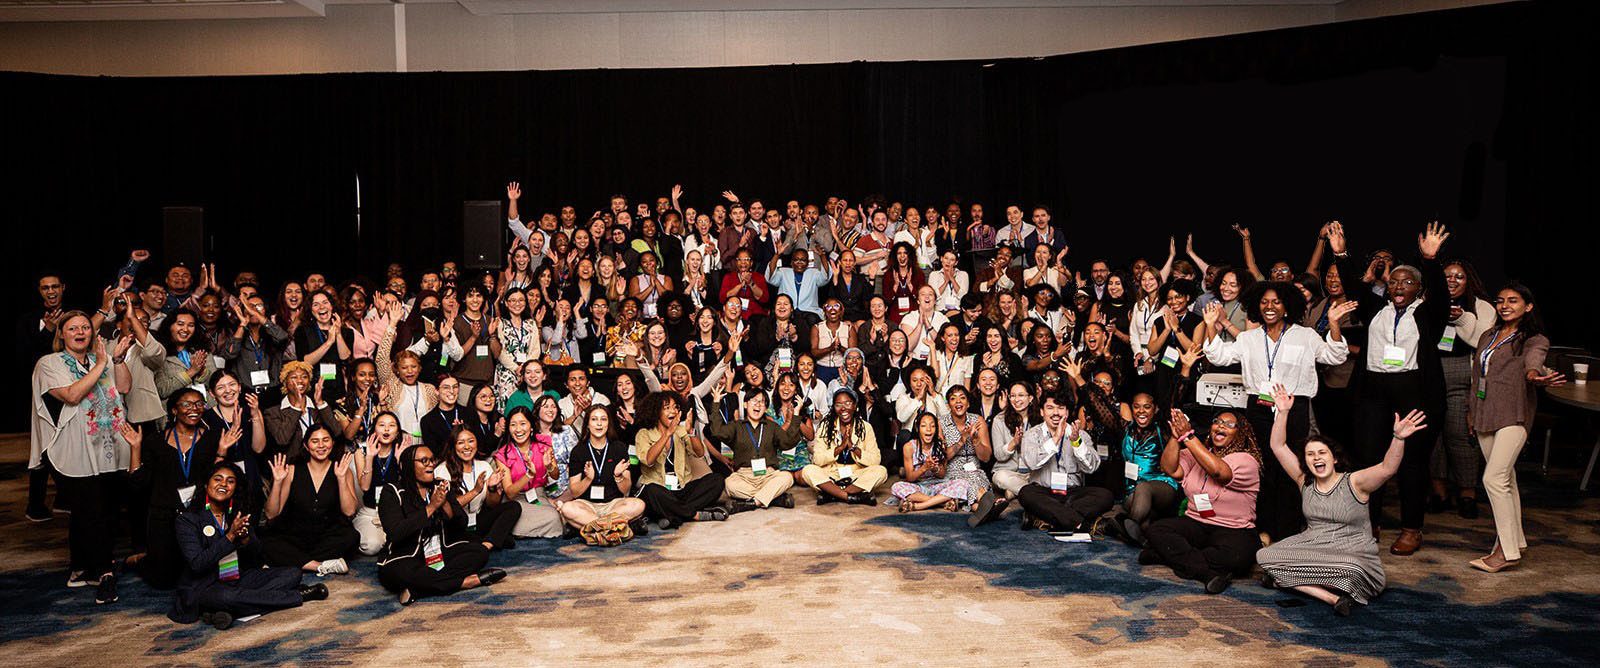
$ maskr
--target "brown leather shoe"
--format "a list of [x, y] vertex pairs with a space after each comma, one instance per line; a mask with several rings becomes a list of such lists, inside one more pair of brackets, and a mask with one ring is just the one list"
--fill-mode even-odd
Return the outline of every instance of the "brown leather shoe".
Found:
[[1420, 548], [1422, 540], [1422, 535], [1420, 530], [1416, 529], [1402, 529], [1399, 536], [1390, 548], [1391, 554], [1402, 556], [1408, 556], [1414, 553]]

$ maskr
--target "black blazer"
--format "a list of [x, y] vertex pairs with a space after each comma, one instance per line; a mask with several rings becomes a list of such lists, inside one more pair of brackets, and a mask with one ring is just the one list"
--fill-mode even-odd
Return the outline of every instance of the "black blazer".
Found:
[[[168, 432], [163, 431], [160, 438], [141, 447], [141, 467], [131, 475], [135, 485], [149, 490], [149, 506], [153, 509], [177, 511], [183, 508], [178, 492], [181, 487], [195, 486], [194, 495], [202, 495], [203, 482], [208, 479], [217, 460], [217, 454], [220, 442], [220, 430], [208, 428], [198, 435], [191, 449], [188, 476], [184, 475], [179, 452], [165, 441]], [[241, 436], [241, 443], [249, 437]]]
[[[1436, 346], [1449, 322], [1451, 302], [1440, 261], [1417, 258], [1415, 265], [1421, 273], [1424, 291], [1421, 295], [1423, 301], [1417, 306], [1414, 316], [1419, 332], [1417, 359], [1423, 390], [1421, 402], [1424, 411], [1431, 415], [1442, 415], [1444, 410], [1444, 384], [1440, 352]], [[1373, 292], [1368, 284], [1358, 280], [1362, 273], [1354, 267], [1348, 255], [1342, 258], [1335, 257], [1335, 263], [1346, 286], [1347, 293], [1358, 302], [1357, 315], [1359, 320], [1368, 324], [1368, 336], [1372, 330], [1372, 320], [1376, 313], [1390, 303], [1388, 299]], [[1365, 358], [1371, 343], [1369, 339], [1360, 341], [1364, 348], [1355, 363], [1352, 378], [1353, 388], [1365, 382], [1368, 375]]]
[[426, 512], [426, 500], [413, 488], [404, 488], [399, 484], [389, 484], [379, 504], [379, 517], [388, 539], [379, 567], [399, 559], [423, 557], [422, 544], [434, 535], [440, 535], [444, 546], [465, 542], [466, 524], [465, 512], [452, 495], [446, 500], [454, 515], [448, 519], [442, 507], [431, 519]]
[[[241, 570], [262, 565], [256, 539], [250, 535], [244, 545], [236, 545], [225, 538], [225, 531], [217, 529], [211, 511], [202, 508], [181, 513], [176, 517], [176, 538], [184, 566], [179, 578], [176, 594], [167, 616], [174, 622], [188, 624], [200, 619], [200, 602], [202, 594], [213, 587], [226, 586], [219, 579], [218, 562], [231, 552], [238, 549]], [[204, 529], [209, 526], [213, 529], [212, 535], [206, 536]]]

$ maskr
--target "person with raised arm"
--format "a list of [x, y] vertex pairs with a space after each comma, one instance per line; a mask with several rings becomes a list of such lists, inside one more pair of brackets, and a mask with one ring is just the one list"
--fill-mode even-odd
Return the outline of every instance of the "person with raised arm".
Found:
[[1289, 433], [1292, 406], [1301, 401], [1282, 383], [1273, 385], [1274, 400], [1279, 409], [1273, 422], [1269, 447], [1288, 477], [1301, 489], [1302, 514], [1308, 522], [1305, 530], [1258, 551], [1256, 559], [1263, 571], [1263, 584], [1270, 588], [1293, 589], [1331, 605], [1339, 616], [1349, 616], [1354, 603], [1365, 605], [1385, 588], [1385, 576], [1366, 506], [1372, 492], [1382, 487], [1400, 468], [1408, 438], [1424, 428], [1425, 414], [1414, 410], [1405, 416], [1395, 415], [1388, 449], [1380, 463], [1355, 471], [1341, 445], [1319, 434], [1311, 436], [1300, 455], [1290, 448]]
[[353, 555], [361, 538], [349, 519], [361, 509], [361, 498], [356, 479], [367, 477], [355, 469], [356, 454], [345, 452], [336, 462], [332, 457], [335, 446], [334, 432], [321, 424], [309, 430], [303, 440], [303, 458], [293, 462], [282, 453], [271, 458], [270, 469], [273, 485], [267, 496], [264, 515], [269, 522], [267, 533], [262, 536], [262, 548], [267, 565], [295, 568], [321, 576], [348, 573], [346, 557]]

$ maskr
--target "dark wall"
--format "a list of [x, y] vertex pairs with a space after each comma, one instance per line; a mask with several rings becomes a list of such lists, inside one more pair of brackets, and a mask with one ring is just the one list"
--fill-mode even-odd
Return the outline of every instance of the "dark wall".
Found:
[[[1075, 257], [1146, 255], [1160, 262], [1169, 235], [1194, 231], [1201, 254], [1212, 263], [1238, 261], [1234, 221], [1254, 228], [1260, 257], [1304, 263], [1317, 225], [1330, 217], [1345, 221], [1357, 246], [1411, 249], [1419, 227], [1435, 215], [1457, 232], [1447, 249], [1477, 260], [1489, 284], [1520, 275], [1553, 304], [1578, 297], [1569, 277], [1592, 253], [1595, 170], [1593, 3], [1527, 2], [1039, 59], [980, 62], [874, 63], [715, 69], [321, 75], [213, 78], [129, 79], [0, 74], [4, 220], [16, 244], [3, 275], [16, 289], [9, 314], [31, 306], [31, 278], [48, 266], [65, 274], [73, 301], [87, 305], [133, 246], [160, 247], [162, 205], [203, 205], [221, 273], [255, 268], [271, 282], [308, 269], [376, 273], [392, 258], [414, 267], [459, 253], [461, 200], [502, 198], [506, 180], [520, 179], [527, 211], [574, 203], [585, 216], [613, 192], [651, 198], [682, 182], [692, 204], [706, 208], [725, 187], [745, 195], [818, 201], [827, 195], [879, 192], [925, 207], [955, 195], [984, 203], [995, 221], [1006, 203], [1050, 202], [1067, 226]], [[1559, 340], [1599, 343], [1582, 318], [1551, 309]], [[355, 230], [355, 176], [362, 180], [363, 233]], [[20, 391], [24, 369], [17, 368], [6, 387]]]

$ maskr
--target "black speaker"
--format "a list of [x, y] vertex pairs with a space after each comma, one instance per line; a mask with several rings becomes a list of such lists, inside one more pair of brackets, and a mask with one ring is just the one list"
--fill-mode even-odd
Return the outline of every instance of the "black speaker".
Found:
[[181, 262], [194, 270], [203, 262], [205, 255], [205, 233], [202, 207], [163, 207], [163, 225], [164, 248], [163, 261], [170, 266]]
[[503, 248], [502, 243], [504, 225], [501, 212], [501, 202], [497, 200], [464, 200], [463, 217], [463, 267], [473, 269], [498, 269], [502, 263]]

